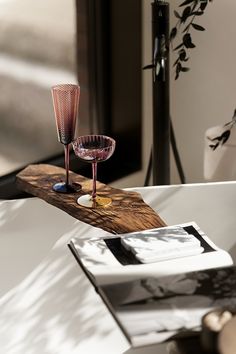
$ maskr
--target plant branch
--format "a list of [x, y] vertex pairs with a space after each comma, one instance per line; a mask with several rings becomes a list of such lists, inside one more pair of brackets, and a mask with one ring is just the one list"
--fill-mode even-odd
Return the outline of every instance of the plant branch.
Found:
[[[175, 52], [177, 51], [177, 57], [173, 65], [175, 69], [175, 80], [178, 79], [181, 72], [186, 72], [191, 69], [184, 64], [190, 59], [189, 51], [197, 46], [192, 42], [192, 36], [190, 30], [193, 29], [199, 31], [203, 31], [206, 29], [194, 21], [196, 20], [196, 18], [203, 15], [206, 8], [209, 3], [214, 0], [186, 0], [178, 6], [183, 9], [181, 15], [178, 11], [174, 10], [174, 15], [178, 19], [175, 25], [170, 32], [170, 36], [169, 40], [172, 51]], [[182, 33], [181, 41], [175, 48], [173, 43], [176, 38], [181, 30], [182, 26], [185, 26], [181, 33]]]

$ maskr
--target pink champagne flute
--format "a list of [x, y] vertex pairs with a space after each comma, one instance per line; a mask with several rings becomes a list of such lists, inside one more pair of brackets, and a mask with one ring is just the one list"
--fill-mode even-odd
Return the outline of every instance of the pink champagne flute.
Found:
[[[74, 187], [71, 186], [69, 182], [69, 152], [70, 144], [74, 138], [77, 118], [79, 101], [80, 93], [80, 86], [75, 84], [60, 84], [52, 87], [51, 90], [56, 123], [58, 136], [58, 140], [64, 145], [65, 160], [66, 178], [65, 182], [59, 182], [53, 185], [53, 190], [60, 193], [71, 193], [75, 191]], [[76, 185], [76, 190], [81, 189], [81, 185]]]
[[111, 197], [106, 197], [98, 196], [96, 192], [97, 168], [97, 163], [104, 161], [110, 158], [114, 152], [116, 143], [115, 140], [107, 136], [101, 135], [84, 135], [86, 136], [81, 136], [72, 142], [72, 145], [76, 156], [82, 160], [88, 162], [92, 164], [92, 170], [93, 182], [92, 195], [88, 194], [80, 196], [77, 200], [77, 203], [83, 206], [91, 208], [101, 207], [105, 207], [110, 205], [112, 201]]

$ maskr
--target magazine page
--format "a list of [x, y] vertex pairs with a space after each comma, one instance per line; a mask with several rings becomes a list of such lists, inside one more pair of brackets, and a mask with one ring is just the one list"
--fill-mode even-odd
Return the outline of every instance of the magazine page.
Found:
[[211, 269], [158, 278], [154, 277], [150, 277], [128, 281], [122, 283], [106, 285], [101, 286], [99, 290], [103, 299], [110, 309], [124, 333], [129, 340], [133, 347], [136, 347], [159, 343], [176, 338], [194, 334], [201, 329], [201, 320], [205, 313], [214, 308], [228, 308], [235, 309], [236, 305], [236, 266], [223, 268]]
[[[227, 252], [218, 248], [203, 232], [195, 222], [188, 223], [126, 234], [113, 235], [103, 231], [99, 233], [98, 237], [90, 237], [89, 233], [84, 239], [73, 238], [70, 243], [71, 249], [85, 272], [89, 272], [89, 276], [94, 278], [97, 285], [132, 280], [143, 277], [157, 277], [197, 270], [233, 265], [232, 258]], [[163, 258], [164, 250], [168, 256]], [[156, 254], [155, 248], [159, 252]], [[184, 242], [185, 238], [188, 242]], [[131, 252], [131, 245], [133, 248]]]

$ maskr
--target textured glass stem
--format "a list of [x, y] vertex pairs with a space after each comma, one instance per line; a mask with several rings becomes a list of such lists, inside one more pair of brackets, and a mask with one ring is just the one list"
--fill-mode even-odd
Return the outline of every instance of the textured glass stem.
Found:
[[93, 183], [92, 198], [93, 199], [97, 198], [96, 197], [96, 187], [97, 171], [97, 162], [93, 162], [92, 165], [92, 169]]
[[69, 183], [69, 144], [65, 144], [67, 145], [64, 145], [65, 158], [65, 162], [66, 176], [66, 184], [68, 187]]

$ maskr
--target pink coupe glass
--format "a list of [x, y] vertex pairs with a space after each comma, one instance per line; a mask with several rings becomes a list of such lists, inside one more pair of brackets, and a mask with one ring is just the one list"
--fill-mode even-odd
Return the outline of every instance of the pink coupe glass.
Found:
[[[54, 86], [51, 88], [53, 103], [58, 136], [58, 140], [64, 145], [65, 156], [65, 160], [66, 178], [65, 182], [59, 182], [53, 185], [53, 190], [60, 193], [70, 193], [75, 191], [74, 187], [70, 185], [69, 180], [69, 152], [70, 144], [74, 138], [77, 118], [79, 101], [80, 93], [80, 86], [75, 84], [60, 84]], [[76, 184], [76, 191], [82, 187]]]
[[110, 205], [113, 200], [109, 197], [98, 196], [96, 192], [97, 168], [97, 163], [104, 161], [110, 158], [114, 152], [116, 143], [115, 140], [107, 136], [101, 135], [85, 135], [77, 138], [72, 144], [75, 154], [79, 158], [84, 161], [92, 164], [93, 186], [92, 190], [92, 194], [83, 195], [77, 199], [77, 203], [83, 206], [91, 208], [102, 207], [106, 207]]

